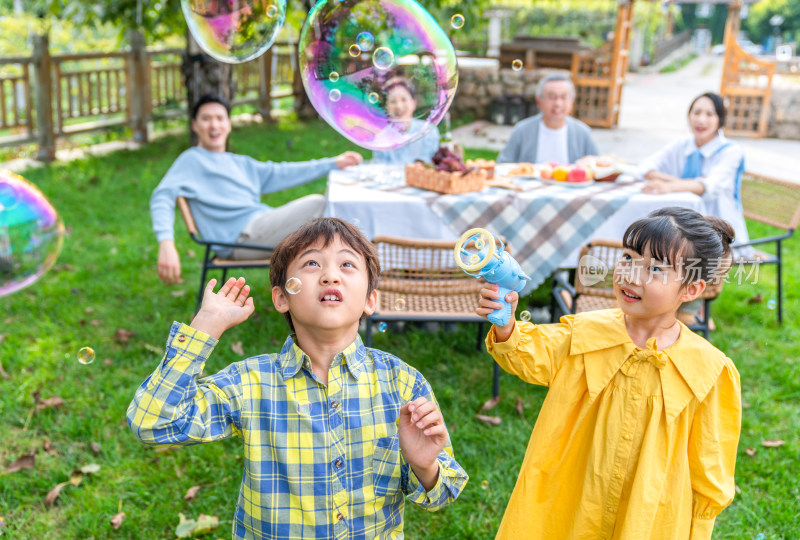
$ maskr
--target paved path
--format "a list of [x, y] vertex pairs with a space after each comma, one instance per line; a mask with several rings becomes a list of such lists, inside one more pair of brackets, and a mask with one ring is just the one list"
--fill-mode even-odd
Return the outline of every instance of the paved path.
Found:
[[[688, 135], [687, 117], [688, 107], [694, 97], [706, 91], [718, 91], [721, 75], [722, 58], [708, 55], [697, 58], [680, 71], [666, 74], [652, 73], [629, 73], [623, 92], [619, 127], [612, 129], [594, 129], [593, 133], [601, 153], [614, 155], [627, 162], [636, 163], [677, 138]], [[800, 141], [792, 140], [735, 138], [744, 147], [748, 170], [800, 182]], [[470, 148], [502, 149], [511, 132], [511, 126], [496, 126], [487, 122], [477, 122], [454, 130], [453, 135], [456, 142]]]

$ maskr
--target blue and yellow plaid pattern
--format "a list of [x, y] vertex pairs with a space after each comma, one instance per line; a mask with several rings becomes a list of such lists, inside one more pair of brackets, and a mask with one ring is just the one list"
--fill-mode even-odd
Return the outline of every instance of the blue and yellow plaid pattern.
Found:
[[260, 355], [233, 364], [215, 375], [197, 379], [218, 340], [188, 326], [173, 323], [163, 360], [137, 391], [126, 415], [135, 436], [148, 445], [188, 445], [234, 437], [243, 438], [245, 455], [243, 477], [234, 516], [233, 539], [370, 538], [402, 538], [404, 498], [432, 511], [451, 503], [463, 489], [469, 477], [453, 457], [450, 442], [439, 455], [439, 480], [432, 490], [426, 493], [400, 451], [397, 424], [401, 406], [421, 396], [436, 400], [425, 377], [396, 357], [378, 350], [365, 348], [359, 337], [332, 361], [327, 387], [313, 374], [308, 356], [288, 337], [279, 354]]

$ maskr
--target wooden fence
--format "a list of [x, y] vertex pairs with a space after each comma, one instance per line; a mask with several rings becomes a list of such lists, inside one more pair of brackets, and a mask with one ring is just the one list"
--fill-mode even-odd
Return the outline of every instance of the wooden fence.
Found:
[[[136, 140], [147, 141], [147, 123], [153, 119], [187, 115], [187, 98], [181, 69], [185, 53], [184, 49], [145, 49], [143, 39], [133, 40], [131, 50], [114, 52], [50, 55], [47, 36], [36, 36], [32, 56], [0, 57], [0, 147], [36, 143], [38, 159], [51, 160], [55, 157], [55, 140], [72, 135], [117, 126], [129, 126]], [[297, 67], [296, 43], [279, 41], [260, 58], [233, 67], [234, 90], [233, 105], [253, 104], [264, 115], [270, 115], [272, 99], [293, 96], [292, 85]]]

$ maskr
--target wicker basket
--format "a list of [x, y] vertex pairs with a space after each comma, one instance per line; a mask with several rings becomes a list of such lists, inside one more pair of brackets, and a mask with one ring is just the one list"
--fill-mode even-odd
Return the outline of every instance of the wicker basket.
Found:
[[406, 165], [406, 184], [413, 186], [445, 194], [463, 193], [483, 190], [487, 177], [486, 171], [480, 169], [464, 174], [457, 172], [438, 171], [418, 163]]

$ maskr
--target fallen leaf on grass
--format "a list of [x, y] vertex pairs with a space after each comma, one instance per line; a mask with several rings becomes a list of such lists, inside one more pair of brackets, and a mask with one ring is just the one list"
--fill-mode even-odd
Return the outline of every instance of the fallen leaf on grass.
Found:
[[45, 440], [43, 444], [43, 448], [47, 453], [51, 455], [55, 455], [57, 453], [52, 443], [48, 438], [47, 440]]
[[750, 456], [754, 456], [756, 454], [757, 450], [757, 449], [750, 448], [746, 448], [745, 453]]
[[493, 409], [495, 407], [496, 407], [501, 400], [501, 396], [499, 395], [484, 402], [478, 412], [481, 412]]
[[120, 328], [115, 331], [114, 337], [115, 341], [125, 346], [135, 334], [135, 332], [127, 330], [123, 328]]
[[82, 466], [80, 469], [77, 470], [85, 474], [91, 474], [99, 472], [100, 468], [101, 468], [99, 464], [90, 464]]
[[761, 294], [758, 294], [748, 299], [748, 304], [755, 304], [763, 302], [763, 298]]
[[101, 447], [98, 443], [94, 442], [91, 442], [90, 444], [90, 448], [92, 452], [96, 454], [100, 452], [101, 451]]
[[488, 416], [477, 414], [476, 413], [475, 418], [488, 424], [496, 426], [502, 422], [502, 418], [495, 416]]
[[145, 349], [156, 354], [163, 355], [164, 353], [164, 348], [162, 347], [157, 347], [148, 343], [144, 343], [143, 345]]
[[[0, 362], [0, 376], [7, 380], [10, 380], [11, 377], [6, 373], [2, 365], [2, 362]], [[0, 341], [2, 341], [1, 338]]]
[[524, 416], [524, 403], [522, 399], [518, 396], [516, 398], [516, 409], [518, 413], [520, 416]]
[[78, 470], [74, 470], [76, 471], [73, 471], [70, 477], [69, 483], [74, 486], [79, 486], [82, 482], [83, 477], [83, 473]]
[[67, 485], [69, 485], [69, 482], [64, 482], [57, 484], [54, 488], [50, 490], [46, 496], [45, 501], [45, 505], [49, 506], [53, 505], [60, 494], [61, 490]]
[[184, 500], [190, 501], [194, 499], [196, 496], [199, 490], [201, 489], [200, 486], [193, 486], [189, 488], [184, 496]]
[[179, 523], [176, 529], [175, 534], [177, 538], [185, 538], [210, 532], [219, 526], [219, 520], [217, 516], [209, 516], [202, 514], [199, 515], [197, 520], [190, 518], [187, 519], [185, 515], [179, 512]]
[[126, 516], [125, 512], [120, 512], [112, 517], [110, 521], [111, 526], [114, 530], [118, 530], [121, 526], [123, 521]]
[[737, 494], [741, 494], [741, 490], [738, 485], [735, 484], [735, 491]]
[[64, 400], [59, 396], [55, 396], [53, 397], [47, 398], [37, 402], [36, 406], [37, 410], [41, 411], [47, 408], [58, 408], [64, 404]]
[[785, 441], [781, 440], [764, 440], [766, 441], [762, 441], [761, 445], [765, 447], [778, 447], [783, 445], [786, 444]]
[[20, 457], [15, 461], [8, 465], [6, 471], [8, 474], [17, 472], [24, 469], [32, 469], [35, 464], [35, 453], [28, 453], [30, 454], [25, 454]]
[[0, 517], [0, 535], [1, 535], [3, 530], [6, 526], [7, 524], [4, 518], [2, 517]]
[[191, 258], [195, 258], [196, 257], [196, 253], [191, 249], [188, 249], [187, 251], [187, 255]]
[[231, 345], [231, 350], [235, 353], [244, 356], [245, 354], [243, 348], [243, 346], [241, 341], [237, 341]]
[[182, 289], [180, 290], [172, 290], [170, 294], [174, 297], [180, 297], [185, 295], [187, 291]]
[[94, 319], [89, 321], [89, 324], [93, 326], [98, 326], [100, 325], [100, 321], [98, 320], [94, 320]]

